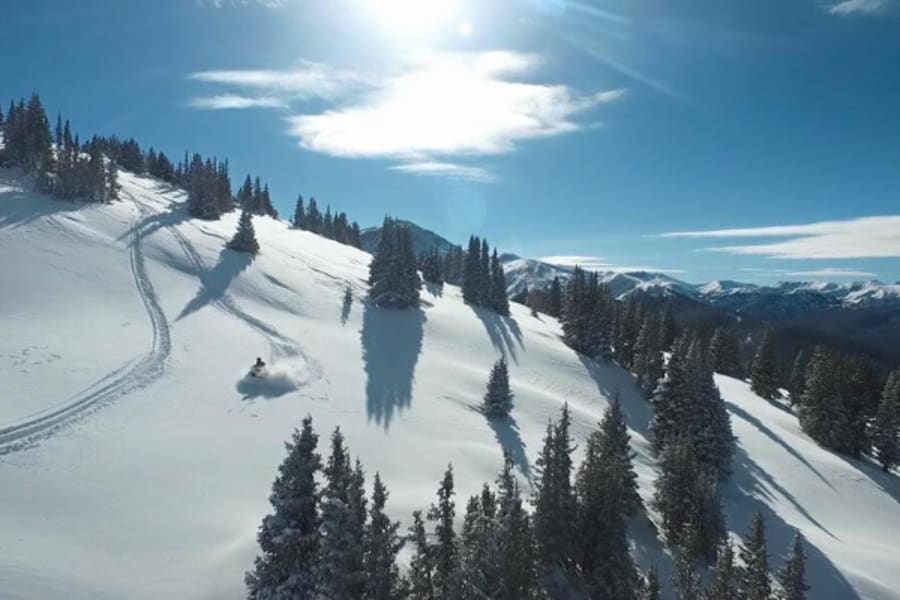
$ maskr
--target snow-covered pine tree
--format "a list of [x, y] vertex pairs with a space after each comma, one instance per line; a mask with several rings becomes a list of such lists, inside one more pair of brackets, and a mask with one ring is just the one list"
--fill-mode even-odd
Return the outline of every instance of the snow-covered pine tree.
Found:
[[767, 330], [764, 334], [755, 353], [751, 367], [751, 388], [754, 393], [767, 400], [772, 400], [779, 397], [779, 378], [778, 366], [775, 351], [775, 338], [773, 330]]
[[900, 367], [890, 374], [884, 387], [873, 425], [872, 439], [877, 458], [884, 471], [888, 471], [900, 462]]
[[321, 543], [316, 574], [316, 580], [319, 593], [327, 598], [363, 599], [366, 586], [365, 556], [366, 504], [363, 470], [357, 459], [355, 468], [351, 466], [349, 457], [340, 428], [336, 428], [332, 436], [332, 450], [325, 471], [327, 483], [322, 495], [321, 528]]
[[757, 513], [752, 521], [748, 532], [740, 549], [740, 556], [743, 566], [740, 572], [740, 580], [739, 587], [741, 600], [771, 600], [771, 578], [769, 573], [765, 523], [761, 513]]
[[735, 442], [728, 412], [713, 378], [713, 373], [707, 362], [700, 340], [695, 339], [689, 348], [688, 355], [688, 367], [692, 381], [692, 405], [685, 417], [687, 421], [685, 425], [695, 444], [701, 464], [713, 469], [721, 480], [731, 474], [731, 463], [735, 448]]
[[435, 574], [435, 548], [428, 544], [426, 531], [421, 511], [416, 510], [413, 514], [413, 523], [409, 529], [408, 541], [414, 546], [414, 552], [410, 562], [409, 569], [407, 574], [409, 585], [410, 598], [417, 600], [435, 600], [434, 578]]
[[433, 581], [436, 598], [443, 599], [449, 599], [456, 598], [460, 587], [459, 583], [459, 561], [458, 542], [454, 527], [455, 510], [454, 493], [454, 485], [452, 465], [448, 465], [437, 493], [438, 502], [430, 507], [428, 514], [428, 520], [435, 522], [434, 534], [436, 542], [433, 549], [434, 563], [434, 574]]
[[703, 594], [702, 577], [697, 568], [694, 558], [684, 551], [676, 550], [674, 558], [675, 573], [673, 575], [673, 582], [678, 600], [703, 600]]
[[636, 597], [638, 578], [629, 550], [625, 517], [641, 506], [636, 489], [636, 478], [631, 465], [628, 437], [617, 401], [614, 401], [606, 413], [599, 429], [591, 433], [587, 441], [584, 459], [577, 473], [575, 488], [577, 496], [577, 560], [580, 573], [592, 597], [628, 600]]
[[571, 421], [568, 406], [564, 405], [559, 420], [555, 423], [549, 423], [541, 452], [536, 462], [536, 477], [532, 502], [534, 506], [533, 516], [535, 536], [538, 547], [540, 565], [552, 572], [560, 570], [564, 573], [572, 573], [575, 563], [575, 526], [577, 514], [577, 503], [572, 483], [572, 453], [574, 449], [569, 431]]
[[236, 233], [232, 239], [228, 244], [228, 248], [236, 251], [256, 254], [260, 248], [255, 236], [255, 233], [252, 221], [252, 216], [249, 210], [245, 208], [241, 212]]
[[717, 553], [717, 558], [711, 581], [704, 596], [706, 600], [740, 600], [738, 583], [739, 570], [735, 562], [734, 548], [730, 540], [726, 539], [720, 546]]
[[402, 581], [397, 564], [397, 556], [405, 541], [398, 535], [399, 522], [391, 521], [385, 513], [386, 502], [389, 494], [377, 471], [374, 480], [371, 506], [369, 512], [369, 522], [365, 530], [364, 545], [365, 600], [392, 600], [402, 595]]
[[487, 390], [483, 400], [483, 409], [486, 415], [490, 417], [503, 417], [508, 416], [512, 408], [513, 402], [513, 395], [510, 390], [508, 371], [508, 366], [505, 358], [502, 357], [496, 361], [491, 370], [487, 385]]
[[711, 339], [709, 349], [709, 364], [715, 372], [734, 377], [740, 377], [742, 372], [739, 347], [737, 338], [732, 330], [723, 326], [716, 329]]
[[441, 257], [436, 247], [432, 247], [424, 256], [422, 260], [422, 277], [427, 283], [439, 285], [443, 284], [443, 279], [441, 265]]
[[840, 379], [842, 375], [839, 366], [839, 357], [834, 353], [822, 348], [817, 348], [809, 362], [804, 394], [800, 405], [797, 410], [798, 419], [803, 431], [823, 446], [839, 451], [845, 451], [848, 446], [847, 439], [850, 421], [840, 389], [841, 385]]
[[499, 577], [497, 593], [491, 597], [500, 600], [527, 600], [540, 597], [535, 552], [535, 545], [530, 517], [524, 507], [518, 483], [513, 473], [513, 461], [509, 454], [505, 452], [503, 469], [497, 481], [499, 492], [497, 496], [498, 511], [496, 533], [497, 553], [494, 557], [498, 567]]
[[397, 224], [392, 218], [386, 217], [383, 224], [378, 247], [370, 265], [369, 278], [370, 287], [369, 296], [376, 306], [387, 308], [402, 309], [418, 306], [421, 280], [418, 274], [415, 255], [412, 246], [412, 240], [409, 227]]
[[781, 586], [781, 590], [778, 596], [779, 600], [806, 600], [806, 593], [810, 588], [806, 581], [805, 572], [805, 558], [803, 548], [802, 534], [796, 532], [790, 552], [786, 558], [785, 563], [778, 573], [777, 578]]
[[636, 374], [638, 387], [646, 397], [651, 397], [664, 373], [663, 358], [662, 352], [658, 346], [659, 335], [657, 318], [653, 312], [647, 311], [635, 343], [632, 364], [632, 371]]
[[264, 518], [258, 533], [261, 554], [256, 558], [253, 570], [245, 575], [250, 600], [273, 600], [285, 598], [305, 598], [311, 596], [314, 585], [312, 574], [316, 564], [319, 546], [319, 506], [320, 494], [315, 474], [322, 468], [320, 455], [316, 451], [318, 437], [313, 430], [311, 416], [303, 419], [301, 430], [294, 430], [291, 441], [286, 444], [287, 456], [281, 465], [269, 500], [275, 512]]
[[118, 182], [118, 166], [115, 160], [108, 160], [106, 168], [106, 201], [109, 202], [115, 201], [119, 199], [119, 194], [120, 186]]
[[655, 565], [651, 565], [645, 574], [643, 588], [640, 596], [641, 600], [660, 600], [661, 596], [659, 577], [657, 568]]
[[805, 390], [806, 378], [806, 370], [809, 362], [810, 356], [807, 350], [803, 349], [798, 352], [793, 363], [788, 383], [789, 399], [792, 405], [796, 406], [801, 403], [803, 394]]
[[499, 547], [496, 497], [488, 485], [484, 484], [481, 494], [470, 497], [468, 501], [459, 544], [460, 563], [459, 578], [463, 598], [495, 597], [500, 588], [500, 569], [498, 563], [501, 559]]
[[690, 345], [690, 337], [683, 334], [673, 345], [670, 357], [666, 365], [664, 377], [657, 387], [651, 402], [653, 409], [653, 414], [650, 425], [653, 451], [659, 456], [670, 440], [675, 438], [683, 428], [688, 417], [688, 404], [692, 399], [693, 391], [688, 362], [688, 352]]

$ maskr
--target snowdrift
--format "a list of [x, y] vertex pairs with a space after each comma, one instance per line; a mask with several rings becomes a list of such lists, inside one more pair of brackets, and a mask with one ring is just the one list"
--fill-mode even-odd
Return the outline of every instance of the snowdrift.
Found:
[[[82, 206], [33, 194], [16, 171], [0, 170], [0, 415], [0, 590], [8, 598], [243, 599], [243, 575], [256, 553], [255, 536], [287, 437], [305, 414], [312, 414], [325, 453], [330, 430], [339, 425], [370, 476], [379, 471], [390, 490], [389, 511], [408, 525], [411, 511], [428, 506], [448, 461], [455, 465], [458, 513], [462, 513], [466, 497], [498, 474], [503, 450], [511, 452], [526, 489], [547, 421], [568, 401], [580, 443], [600, 419], [609, 399], [619, 389], [631, 433], [641, 494], [649, 501], [656, 469], [646, 440], [650, 410], [621, 369], [584, 360], [560, 342], [558, 322], [515, 305], [510, 319], [464, 305], [455, 286], [424, 290], [420, 310], [385, 311], [364, 303], [369, 255], [267, 218], [254, 219], [262, 251], [255, 259], [223, 248], [235, 228], [237, 214], [212, 223], [188, 219], [183, 193], [153, 180], [121, 173], [122, 200], [110, 206]], [[744, 382], [718, 377], [739, 441], [734, 477], [724, 492], [730, 527], [741, 533], [756, 510], [767, 516], [773, 567], [777, 569], [795, 528], [806, 535], [812, 598], [827, 599], [900, 599], [900, 553], [894, 536], [900, 527], [899, 478], [822, 450], [800, 432], [794, 416], [754, 396]], [[491, 366], [500, 354], [508, 359], [515, 404], [510, 420], [490, 422], [476, 410]], [[644, 568], [656, 562], [666, 579], [672, 564], [655, 532], [652, 511], [630, 523], [635, 556]], [[272, 378], [250, 382], [243, 378], [256, 355], [270, 364]], [[342, 303], [348, 284], [355, 295], [352, 305]]]

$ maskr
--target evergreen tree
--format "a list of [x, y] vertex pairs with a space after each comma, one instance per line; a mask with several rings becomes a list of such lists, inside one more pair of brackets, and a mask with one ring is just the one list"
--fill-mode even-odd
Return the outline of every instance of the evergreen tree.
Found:
[[262, 554], [256, 558], [253, 571], [245, 575], [250, 600], [268, 600], [311, 597], [314, 583], [312, 575], [319, 549], [319, 492], [315, 474], [321, 469], [321, 457], [316, 451], [318, 437], [313, 431], [311, 417], [307, 416], [302, 423], [302, 429], [294, 431], [291, 442], [286, 443], [287, 456], [281, 465], [269, 499], [274, 512], [264, 518], [258, 534], [258, 541]]
[[509, 316], [509, 301], [507, 295], [507, 287], [505, 274], [496, 249], [494, 249], [490, 265], [490, 277], [491, 281], [490, 294], [490, 306], [496, 313], [502, 316]]
[[251, 212], [245, 207], [241, 213], [236, 233], [228, 245], [230, 249], [241, 252], [247, 252], [255, 255], [259, 250], [259, 245], [256, 239], [253, 225]]
[[885, 385], [877, 411], [873, 427], [873, 443], [877, 458], [884, 471], [888, 471], [900, 462], [900, 367], [890, 374]]
[[253, 184], [250, 175], [248, 174], [238, 192], [236, 198], [238, 206], [242, 209], [252, 210], [253, 192]]
[[809, 353], [805, 350], [801, 350], [796, 356], [793, 364], [788, 383], [789, 389], [789, 397], [791, 404], [795, 406], [801, 404], [803, 393], [805, 392], [806, 376], [806, 371], [809, 361]]
[[422, 277], [427, 282], [433, 284], [441, 285], [443, 281], [440, 256], [436, 247], [432, 247], [430, 251], [426, 253], [422, 261]]
[[568, 406], [564, 405], [560, 418], [556, 423], [549, 423], [541, 452], [536, 462], [537, 476], [534, 487], [534, 527], [541, 565], [549, 569], [560, 569], [571, 574], [575, 563], [575, 530], [577, 503], [572, 483], [572, 453], [575, 449], [569, 433], [570, 421]]
[[562, 286], [558, 276], [554, 276], [549, 288], [549, 304], [547, 314], [554, 317], [558, 318], [562, 315], [563, 303]]
[[773, 330], [766, 330], [754, 356], [751, 368], [751, 388], [754, 393], [767, 400], [773, 400], [779, 396], [779, 381], [778, 366], [775, 351], [775, 339]]
[[655, 565], [651, 565], [644, 578], [645, 580], [641, 596], [641, 600], [660, 600], [661, 594], [658, 571]]
[[465, 254], [463, 274], [462, 289], [464, 301], [470, 304], [480, 304], [481, 277], [480, 264], [480, 253], [481, 243], [479, 238], [475, 236], [470, 236], [467, 250]]
[[683, 335], [674, 344], [665, 371], [665, 376], [658, 386], [652, 399], [653, 413], [650, 428], [654, 453], [659, 455], [672, 438], [677, 436], [687, 421], [688, 405], [693, 393], [688, 364], [689, 337]]
[[392, 219], [386, 217], [382, 229], [378, 247], [370, 265], [369, 277], [370, 289], [369, 295], [375, 305], [380, 307], [400, 309], [418, 306], [421, 281], [416, 266], [416, 260], [412, 244], [411, 232], [407, 226], [398, 224]]
[[771, 579], [769, 574], [765, 524], [761, 513], [757, 513], [752, 522], [740, 551], [740, 555], [743, 566], [740, 575], [740, 596], [742, 600], [771, 600]]
[[738, 582], [739, 570], [735, 562], [734, 549], [730, 540], [726, 540], [721, 545], [718, 551], [716, 564], [710, 585], [705, 594], [706, 600], [741, 600], [739, 593]]
[[120, 186], [118, 183], [118, 167], [116, 162], [110, 159], [107, 164], [106, 175], [106, 201], [109, 202], [114, 201], [119, 199], [119, 194]]
[[715, 372], [738, 378], [742, 375], [742, 370], [740, 360], [740, 352], [737, 338], [731, 330], [724, 327], [718, 327], [715, 331], [710, 343], [709, 352], [709, 364]]
[[499, 579], [496, 593], [490, 597], [500, 600], [525, 600], [538, 597], [539, 586], [535, 560], [535, 545], [530, 517], [524, 507], [518, 483], [513, 474], [513, 463], [509, 454], [505, 452], [503, 469], [497, 481], [499, 491], [497, 499], [498, 509], [496, 532], [496, 543], [497, 551], [493, 558], [496, 563]]
[[459, 562], [457, 537], [453, 527], [455, 515], [454, 488], [452, 465], [449, 465], [445, 473], [437, 494], [438, 502], [432, 505], [428, 513], [428, 519], [435, 522], [434, 571], [433, 584], [434, 582], [435, 597], [441, 600], [455, 598], [459, 590], [459, 582], [458, 569]]
[[806, 582], [805, 573], [805, 561], [802, 538], [799, 532], [794, 537], [791, 551], [777, 577], [781, 586], [781, 592], [778, 600], [805, 600], [807, 591], [811, 588]]
[[839, 451], [845, 451], [850, 445], [847, 439], [850, 428], [850, 419], [840, 391], [842, 374], [839, 365], [839, 358], [833, 353], [818, 347], [809, 362], [804, 394], [800, 405], [797, 410], [798, 418], [802, 430], [823, 446]]
[[653, 313], [648, 313], [645, 317], [635, 343], [632, 370], [637, 376], [637, 383], [639, 388], [647, 397], [651, 397], [664, 373], [663, 358], [662, 352], [658, 345], [659, 338], [658, 323]]
[[433, 600], [437, 598], [434, 588], [435, 568], [435, 555], [434, 548], [428, 544], [427, 537], [421, 511], [414, 511], [413, 516], [413, 524], [410, 528], [409, 540], [414, 546], [415, 550], [410, 562], [408, 575], [410, 592], [410, 597], [415, 600]]
[[702, 600], [703, 596], [702, 580], [695, 563], [691, 556], [681, 551], [676, 551], [674, 559], [675, 567], [674, 581], [676, 593], [677, 600]]
[[607, 411], [599, 429], [588, 437], [584, 460], [576, 476], [577, 508], [577, 553], [579, 569], [592, 597], [604, 598], [631, 599], [636, 597], [638, 578], [629, 550], [625, 517], [635, 512], [641, 505], [636, 488], [636, 476], [631, 465], [629, 439], [617, 399]]
[[378, 473], [375, 473], [372, 501], [369, 513], [369, 522], [365, 534], [365, 544], [364, 563], [366, 579], [365, 599], [370, 600], [392, 600], [400, 595], [402, 584], [396, 560], [398, 554], [404, 543], [398, 534], [399, 523], [391, 521], [384, 512], [387, 498], [389, 494]]
[[460, 579], [462, 598], [495, 597], [500, 588], [500, 569], [498, 563], [501, 557], [499, 547], [497, 513], [497, 498], [486, 483], [480, 495], [473, 496], [468, 500], [460, 541]]
[[478, 305], [487, 307], [491, 307], [491, 290], [492, 284], [490, 266], [490, 249], [486, 239], [482, 239], [479, 254], [479, 274]]
[[507, 362], [504, 358], [500, 358], [492, 367], [487, 385], [487, 391], [483, 399], [483, 409], [486, 415], [490, 417], [503, 417], [508, 416], [512, 408], [513, 395], [510, 390]]

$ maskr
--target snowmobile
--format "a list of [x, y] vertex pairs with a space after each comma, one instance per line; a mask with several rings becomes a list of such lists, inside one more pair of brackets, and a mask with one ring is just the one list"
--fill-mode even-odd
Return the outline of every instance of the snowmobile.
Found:
[[250, 368], [249, 375], [253, 377], [260, 378], [265, 377], [267, 373], [266, 368], [266, 363], [259, 357], [257, 357], [255, 364]]

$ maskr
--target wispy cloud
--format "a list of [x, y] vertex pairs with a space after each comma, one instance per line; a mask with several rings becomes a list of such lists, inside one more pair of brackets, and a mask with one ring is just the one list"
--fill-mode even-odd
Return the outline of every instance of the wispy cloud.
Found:
[[260, 5], [269, 8], [275, 8], [287, 3], [288, 0], [196, 0], [196, 4], [200, 6], [207, 6], [216, 8], [220, 8], [224, 6], [241, 6]]
[[250, 97], [233, 94], [223, 94], [213, 96], [193, 98], [188, 104], [195, 108], [210, 110], [235, 109], [258, 108], [283, 108], [287, 106], [283, 100], [273, 97]]
[[842, 221], [829, 221], [798, 225], [726, 229], [703, 231], [687, 231], [666, 233], [661, 237], [704, 238], [724, 238], [785, 237], [790, 239], [775, 242], [706, 248], [704, 250], [741, 255], [758, 255], [782, 259], [840, 259], [863, 258], [887, 258], [900, 257], [900, 215], [886, 215], [860, 218]]
[[668, 274], [682, 274], [686, 271], [679, 269], [660, 268], [649, 266], [633, 266], [619, 265], [611, 263], [606, 259], [601, 257], [585, 255], [558, 255], [556, 256], [549, 256], [540, 258], [539, 260], [546, 263], [560, 266], [571, 267], [578, 266], [587, 270], [606, 272], [639, 272], [643, 271], [650, 272]]
[[493, 155], [514, 151], [521, 142], [574, 132], [594, 125], [582, 117], [599, 106], [619, 100], [626, 92], [622, 88], [583, 93], [563, 84], [532, 83], [526, 80], [541, 63], [537, 56], [520, 52], [494, 51], [490, 52], [443, 52], [412, 59], [395, 73], [368, 76], [318, 63], [305, 63], [295, 70], [227, 70], [193, 73], [192, 80], [234, 88], [295, 105], [314, 97], [325, 101], [330, 105], [320, 112], [299, 112], [287, 118], [289, 132], [304, 149], [339, 157], [391, 159], [402, 163], [390, 168], [410, 174], [440, 176], [486, 182], [496, 179], [485, 166], [472, 167], [459, 164], [453, 157]]
[[390, 167], [389, 169], [412, 174], [427, 176], [434, 176], [480, 182], [491, 182], [497, 180], [496, 176], [486, 169], [480, 167], [476, 167], [447, 162], [426, 161], [422, 162], [413, 162], [401, 164]]
[[827, 6], [827, 11], [831, 14], [839, 16], [876, 16], [885, 14], [896, 8], [896, 4], [890, 0], [843, 0]]

